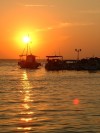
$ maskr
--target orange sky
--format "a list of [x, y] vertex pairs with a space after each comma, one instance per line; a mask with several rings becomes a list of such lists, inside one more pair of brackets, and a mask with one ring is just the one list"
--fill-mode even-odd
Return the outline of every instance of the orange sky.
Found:
[[98, 56], [100, 57], [100, 22], [100, 0], [41, 0], [2, 0], [4, 1], [0, 1], [0, 58], [19, 58], [19, 53], [20, 55], [23, 50], [25, 46], [25, 45], [22, 40], [23, 36], [28, 35], [28, 33], [31, 39], [31, 44], [32, 53], [40, 57], [41, 58], [45, 58], [46, 55], [49, 55], [60, 54], [64, 56], [64, 58], [76, 58], [75, 48], [80, 49], [83, 51], [79, 54], [81, 58], [85, 57]]

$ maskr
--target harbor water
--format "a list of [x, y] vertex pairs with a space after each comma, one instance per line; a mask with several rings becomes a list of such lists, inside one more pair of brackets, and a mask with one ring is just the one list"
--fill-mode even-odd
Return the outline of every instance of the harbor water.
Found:
[[100, 133], [100, 71], [95, 72], [83, 71], [66, 71], [68, 70], [60, 71], [46, 71], [43, 66], [39, 69], [34, 70], [24, 69], [20, 69], [17, 64], [17, 60], [0, 60], [0, 133]]

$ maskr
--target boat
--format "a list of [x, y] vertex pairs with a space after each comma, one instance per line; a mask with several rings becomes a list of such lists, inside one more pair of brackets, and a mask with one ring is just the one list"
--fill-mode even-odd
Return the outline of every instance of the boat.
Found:
[[58, 56], [54, 55], [56, 56], [45, 56], [47, 57], [47, 61], [45, 65], [45, 69], [48, 70], [53, 70], [51, 71], [56, 70], [79, 70], [77, 71], [81, 70], [85, 70], [92, 71], [100, 70], [100, 58], [96, 57], [92, 57], [87, 59], [75, 60], [63, 60], [63, 56]]
[[74, 61], [72, 64], [67, 64], [70, 66], [67, 68], [70, 68], [70, 70], [86, 70], [91, 71], [100, 70], [100, 58], [96, 57], [92, 57], [90, 58], [85, 58], [87, 59], [82, 58], [84, 59]]
[[40, 68], [38, 67], [42, 65], [36, 61], [36, 56], [31, 54], [30, 55], [26, 55], [25, 54], [26, 58], [26, 59], [21, 58], [24, 56], [24, 55], [21, 55], [19, 56], [21, 57], [19, 61], [18, 60], [18, 65], [22, 68], [26, 68], [35, 69]]
[[63, 59], [63, 56], [59, 56], [55, 55], [56, 56], [46, 56], [47, 60], [45, 61], [47, 61], [45, 65], [45, 69], [48, 70], [65, 70], [66, 68], [66, 64]]
[[36, 57], [38, 56], [33, 55], [30, 50], [30, 54], [29, 51], [29, 47], [30, 49], [29, 44], [27, 44], [26, 52], [24, 55], [24, 51], [20, 56], [19, 54], [20, 58], [18, 62], [18, 66], [20, 66], [20, 68], [24, 68], [35, 69], [39, 68], [41, 65], [41, 63], [37, 62]]
[[100, 70], [100, 58], [96, 57], [90, 57], [92, 58], [82, 59], [77, 63], [79, 64], [81, 69], [84, 70]]

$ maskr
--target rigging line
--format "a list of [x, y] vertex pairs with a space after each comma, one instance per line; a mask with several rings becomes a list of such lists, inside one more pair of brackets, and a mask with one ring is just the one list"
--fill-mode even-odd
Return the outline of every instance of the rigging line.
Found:
[[30, 54], [32, 54], [31, 51], [30, 45], [29, 48]]
[[24, 49], [22, 53], [22, 56], [24, 54], [25, 48], [24, 46]]

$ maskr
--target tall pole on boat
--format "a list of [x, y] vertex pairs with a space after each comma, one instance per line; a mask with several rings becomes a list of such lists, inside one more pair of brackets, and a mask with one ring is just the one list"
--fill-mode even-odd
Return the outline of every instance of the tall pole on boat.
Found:
[[27, 50], [26, 57], [28, 54], [28, 42], [27, 45]]
[[29, 40], [30, 42], [29, 33], [26, 39], [27, 45], [27, 50], [26, 57], [28, 55], [29, 47]]
[[79, 49], [75, 49], [75, 50], [77, 53], [77, 62], [79, 59], [79, 53], [83, 50]]

